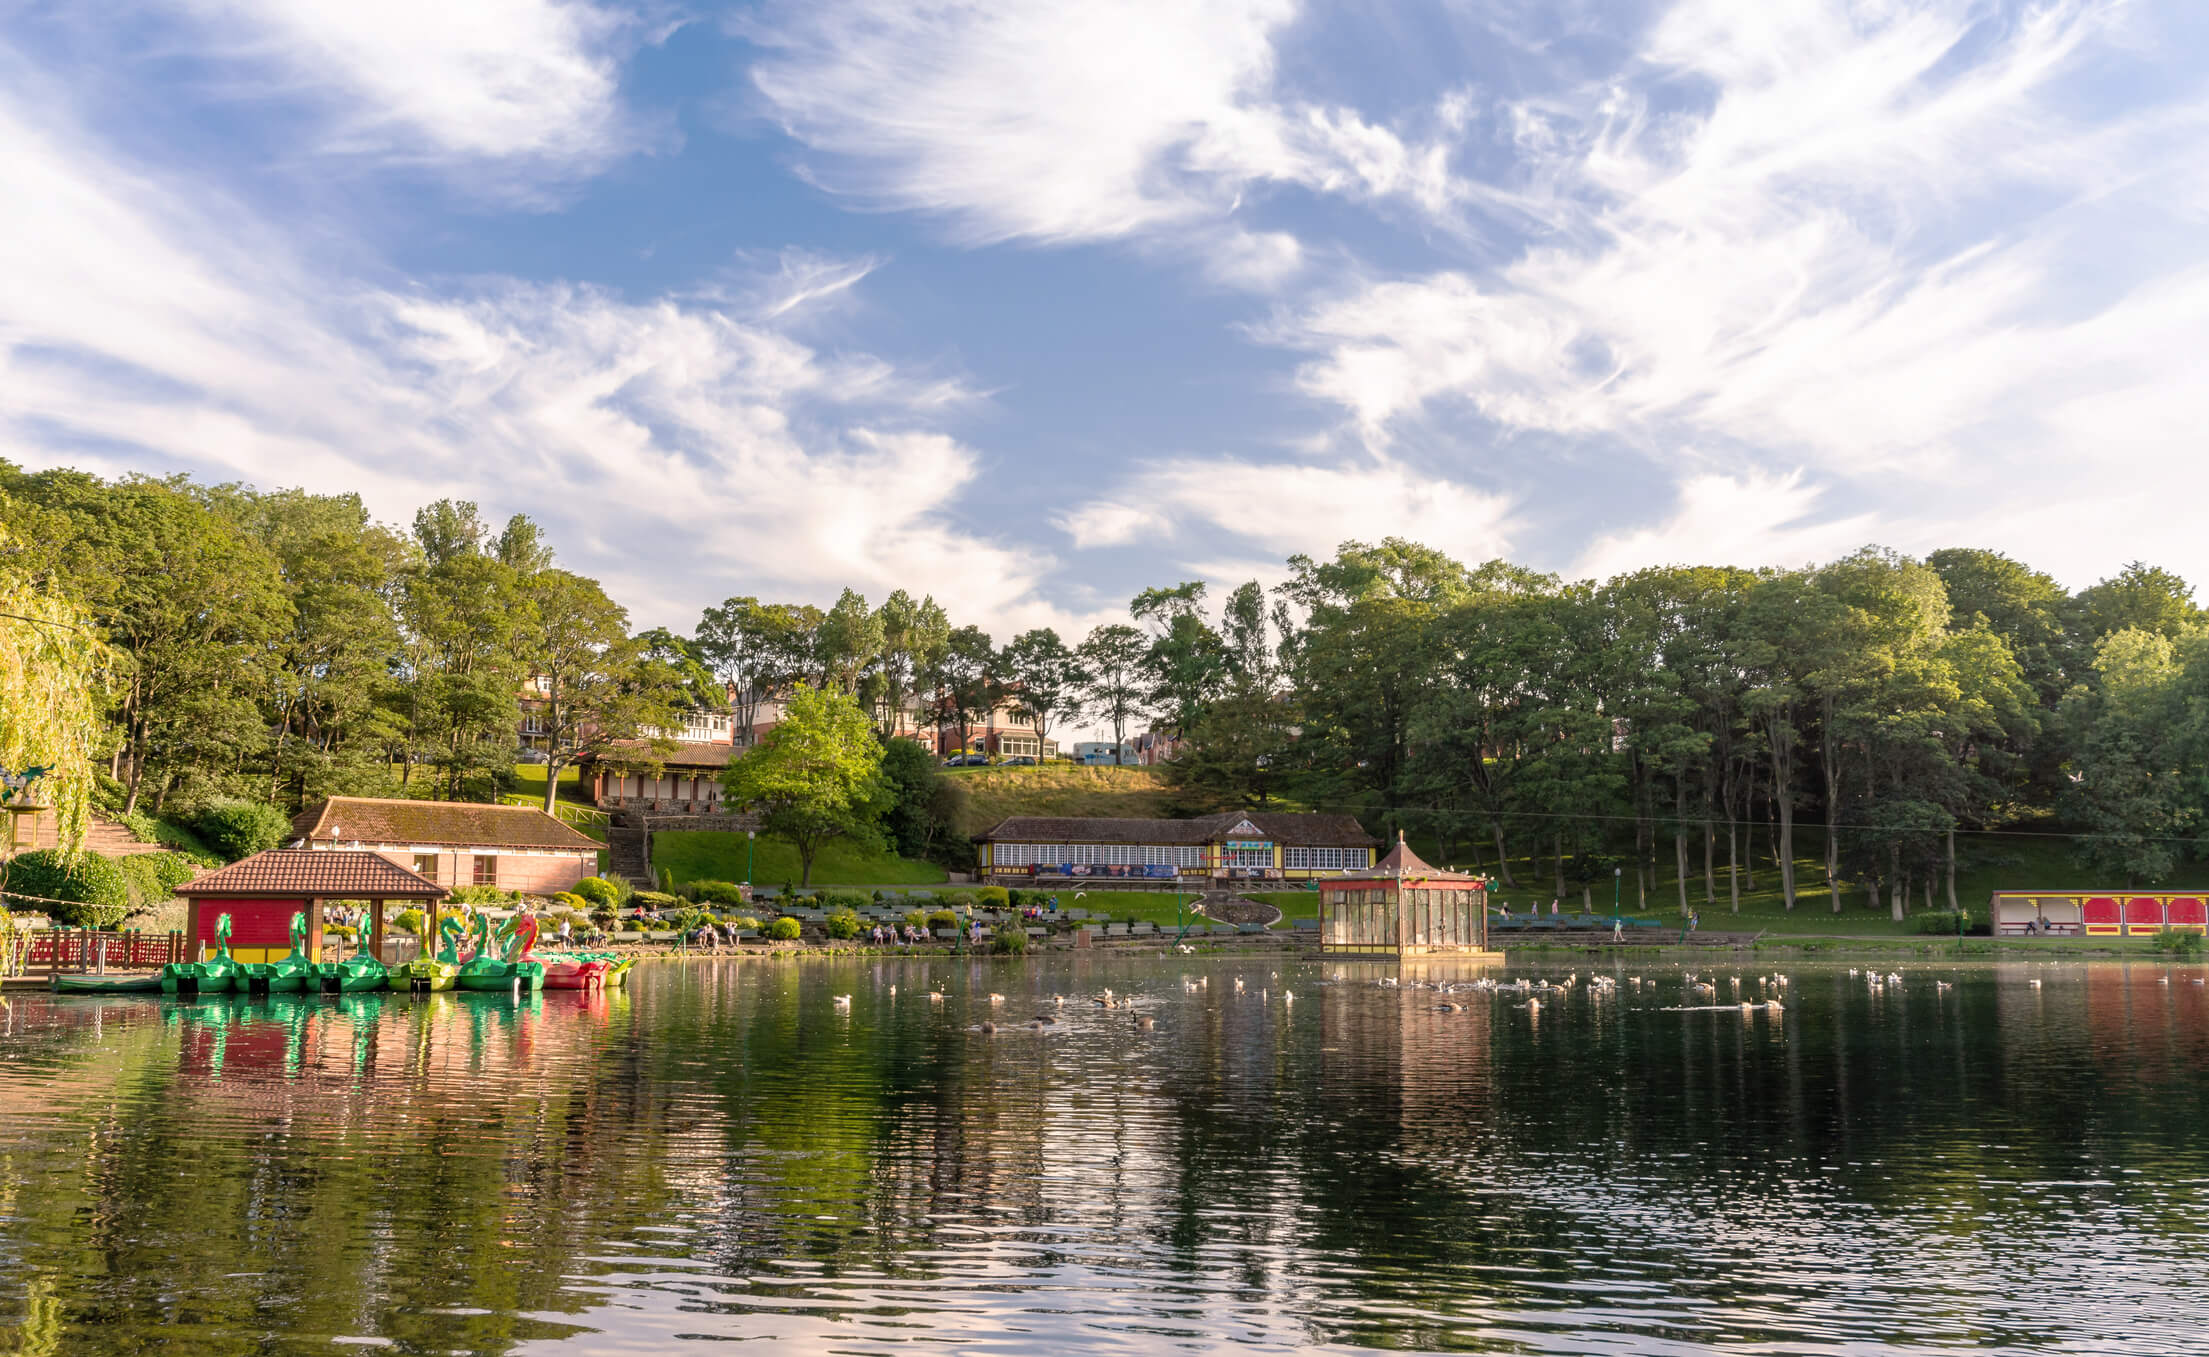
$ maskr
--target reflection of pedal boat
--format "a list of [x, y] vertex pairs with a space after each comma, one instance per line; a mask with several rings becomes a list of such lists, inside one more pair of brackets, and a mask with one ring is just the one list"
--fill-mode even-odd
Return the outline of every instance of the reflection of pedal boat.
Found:
[[207, 995], [227, 993], [239, 985], [239, 967], [229, 954], [229, 941], [232, 932], [231, 915], [224, 913], [218, 917], [215, 933], [218, 954], [209, 960], [168, 964], [160, 973], [160, 989], [164, 994]]
[[603, 987], [610, 964], [606, 958], [577, 954], [542, 954], [537, 958], [545, 967], [544, 989], [576, 990]]
[[298, 992], [308, 988], [316, 978], [316, 968], [305, 954], [306, 921], [304, 912], [294, 912], [290, 923], [291, 953], [273, 963], [245, 963], [240, 966], [239, 988], [249, 993]]
[[162, 977], [160, 973], [131, 975], [55, 975], [51, 977], [51, 990], [61, 994], [118, 994], [157, 993], [162, 991]]

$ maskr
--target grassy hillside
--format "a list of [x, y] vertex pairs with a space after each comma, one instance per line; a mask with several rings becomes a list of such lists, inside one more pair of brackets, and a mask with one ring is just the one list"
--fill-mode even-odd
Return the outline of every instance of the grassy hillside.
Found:
[[[694, 831], [659, 831], [652, 836], [652, 863], [655, 871], [670, 870], [677, 883], [698, 880], [745, 881], [747, 841], [741, 833]], [[863, 852], [847, 842], [831, 841], [817, 855], [810, 883], [815, 886], [935, 884], [947, 881], [945, 870], [933, 864], [902, 859], [892, 854]], [[772, 887], [799, 882], [799, 859], [793, 844], [763, 834], [755, 843], [751, 881], [759, 885]]]
[[1010, 815], [1153, 818], [1172, 816], [1175, 797], [1163, 779], [1163, 770], [1155, 767], [1050, 764], [1027, 767], [995, 767], [945, 770], [968, 795], [962, 830], [969, 834], [980, 833]]

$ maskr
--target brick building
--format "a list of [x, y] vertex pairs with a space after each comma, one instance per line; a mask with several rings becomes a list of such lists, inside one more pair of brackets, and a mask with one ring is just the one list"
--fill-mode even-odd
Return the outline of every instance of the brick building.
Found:
[[304, 810], [293, 822], [294, 847], [318, 850], [339, 849], [372, 851], [444, 887], [488, 885], [540, 896], [570, 889], [581, 877], [597, 874], [599, 843], [536, 807], [361, 797], [331, 797]]

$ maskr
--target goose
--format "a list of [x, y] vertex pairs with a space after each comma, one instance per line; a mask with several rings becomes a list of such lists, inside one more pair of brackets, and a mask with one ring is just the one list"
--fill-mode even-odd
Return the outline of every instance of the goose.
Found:
[[2035, 977], [2030, 979], [2029, 983], [2031, 987], [2037, 988], [2041, 987], [2043, 982], [2040, 978]]
[[985, 1020], [980, 1025], [980, 1031], [984, 1034], [993, 1034], [998, 1030], [996, 1025], [993, 1021]]
[[1538, 1015], [1540, 1007], [1540, 1003], [1539, 999], [1529, 999], [1526, 1006], [1531, 1015]]
[[1245, 982], [1239, 977], [1234, 980], [1234, 991], [1239, 994], [1245, 992]]
[[1434, 1006], [1435, 1011], [1450, 1013], [1462, 1011], [1465, 1006], [1452, 1002], [1445, 1001]]
[[1155, 1021], [1152, 1017], [1139, 1015], [1133, 1018], [1131, 1024], [1136, 1031], [1152, 1031], [1155, 1026]]
[[1055, 1006], [1063, 1007], [1066, 1001], [1066, 997], [1062, 994], [1055, 997], [1054, 1002]]
[[1768, 1013], [1774, 1014], [1778, 1014], [1784, 1011], [1784, 1007], [1780, 1001], [1775, 999], [1765, 1001], [1765, 1007]]
[[1284, 1004], [1293, 1004], [1294, 998], [1293, 992], [1285, 990], [1283, 991]]
[[943, 1002], [945, 996], [939, 991], [930, 991], [928, 995], [929, 1001], [938, 1003]]
[[888, 995], [892, 998], [896, 997], [898, 991], [897, 986], [893, 984], [888, 989]]
[[1055, 1016], [1047, 1014], [1038, 1014], [1034, 1016], [1033, 1021], [1038, 1025], [1055, 1025], [1057, 1021]]
[[992, 992], [988, 997], [990, 1003], [994, 1005], [1002, 1004], [1006, 998], [1002, 994]]
[[852, 996], [847, 994], [833, 996], [833, 1001], [835, 1008], [848, 1009], [851, 1005]]

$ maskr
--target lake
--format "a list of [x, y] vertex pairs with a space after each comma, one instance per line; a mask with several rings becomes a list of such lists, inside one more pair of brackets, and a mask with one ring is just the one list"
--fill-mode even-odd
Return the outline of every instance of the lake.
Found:
[[725, 1353], [738, 1340], [778, 1353], [1121, 1353], [1372, 1349], [1562, 1354], [2199, 1353], [2209, 1193], [2209, 989], [2198, 966], [1885, 963], [1879, 984], [1848, 966], [1760, 962], [1700, 970], [1704, 993], [1676, 966], [1615, 970], [1615, 988], [1560, 969], [1504, 968], [1559, 990], [1416, 989], [1376, 983], [1387, 971], [1306, 961], [1095, 955], [1022, 962], [957, 960], [648, 963], [607, 996], [403, 996], [173, 1002], [10, 994], [0, 1018], [0, 1353]]

